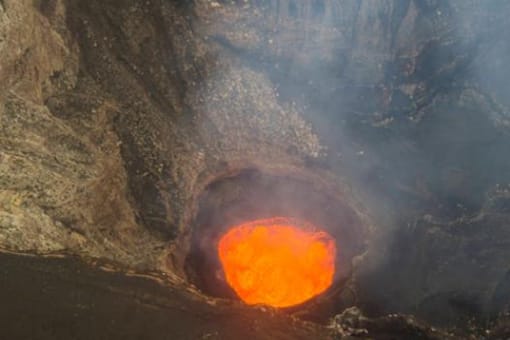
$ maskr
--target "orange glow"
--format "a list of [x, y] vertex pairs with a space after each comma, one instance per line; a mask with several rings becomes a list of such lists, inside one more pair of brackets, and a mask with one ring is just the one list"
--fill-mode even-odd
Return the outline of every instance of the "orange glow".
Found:
[[229, 284], [243, 301], [248, 304], [262, 304], [278, 307], [288, 307], [302, 303], [323, 292], [332, 284], [335, 270], [335, 260], [336, 248], [334, 239], [327, 233], [309, 226], [305, 228], [299, 227], [290, 220], [283, 218], [274, 218], [242, 224], [230, 229], [220, 240], [218, 246], [219, 257], [222, 264], [226, 279]]

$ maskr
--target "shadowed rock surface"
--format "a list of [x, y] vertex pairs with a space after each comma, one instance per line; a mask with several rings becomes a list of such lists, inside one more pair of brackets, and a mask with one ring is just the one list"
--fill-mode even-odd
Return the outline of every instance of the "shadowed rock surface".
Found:
[[431, 329], [409, 317], [393, 316], [371, 320], [363, 317], [357, 309], [349, 310], [339, 316], [327, 327], [312, 323], [307, 323], [274, 310], [251, 308], [229, 301], [200, 298], [186, 286], [169, 278], [153, 273], [125, 275], [119, 272], [95, 269], [76, 258], [40, 258], [0, 254], [2, 280], [0, 284], [0, 296], [2, 301], [0, 337], [12, 339], [184, 339], [238, 339], [248, 336], [253, 339], [369, 339], [390, 339], [401, 338], [432, 339], [455, 338], [446, 333]]
[[[109, 260], [121, 268], [139, 271], [156, 271], [190, 280], [185, 261], [195, 240], [201, 199], [213, 183], [251, 169], [279, 178], [305, 179], [315, 190], [334, 193], [334, 202], [354, 216], [361, 246], [342, 259], [354, 268], [330, 296], [335, 311], [355, 305], [363, 310], [365, 326], [383, 324], [368, 330], [374, 336], [401, 329], [441, 337], [424, 324], [409, 328], [405, 317], [387, 318], [388, 313], [407, 313], [437, 326], [475, 332], [479, 338], [508, 307], [510, 292], [508, 256], [510, 239], [510, 137], [508, 43], [510, 5], [504, 2], [410, 0], [234, 1], [0, 0], [0, 249], [37, 254], [59, 253]], [[39, 275], [29, 263], [15, 275], [0, 276], [0, 283], [12, 288], [22, 275]], [[289, 209], [307, 205], [305, 192], [298, 191]], [[232, 190], [209, 205], [220, 208], [236, 194]], [[6, 264], [31, 260], [3, 255]], [[125, 277], [120, 291], [139, 284]], [[50, 261], [47, 274], [58, 270], [60, 264]], [[504, 317], [495, 327], [505, 335]]]

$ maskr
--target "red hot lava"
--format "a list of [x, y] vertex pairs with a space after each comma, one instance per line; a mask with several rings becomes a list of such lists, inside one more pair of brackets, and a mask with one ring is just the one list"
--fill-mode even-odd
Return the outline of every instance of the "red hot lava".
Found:
[[218, 246], [219, 257], [228, 283], [242, 300], [248, 304], [262, 304], [278, 307], [287, 307], [300, 304], [323, 292], [332, 284], [335, 271], [336, 246], [333, 238], [327, 233], [310, 226], [305, 228], [298, 226], [292, 220], [284, 218], [272, 218], [245, 223], [234, 227], [221, 237]]

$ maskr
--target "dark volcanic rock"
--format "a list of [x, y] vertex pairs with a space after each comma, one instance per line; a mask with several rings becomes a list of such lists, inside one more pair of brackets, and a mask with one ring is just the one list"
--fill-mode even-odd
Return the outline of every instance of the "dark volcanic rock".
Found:
[[[157, 273], [131, 273], [127, 275], [109, 268], [101, 270], [72, 257], [62, 258], [47, 258], [0, 254], [0, 297], [2, 304], [0, 311], [0, 337], [12, 339], [178, 339], [238, 339], [246, 337], [253, 339], [397, 339], [405, 338], [422, 339], [456, 339], [453, 335], [433, 329], [409, 317], [393, 315], [373, 320], [366, 318], [356, 309], [350, 309], [338, 316], [327, 326], [304, 322], [280, 312], [261, 307], [252, 308], [233, 302], [200, 298], [180, 281]], [[497, 330], [503, 332], [503, 322]]]

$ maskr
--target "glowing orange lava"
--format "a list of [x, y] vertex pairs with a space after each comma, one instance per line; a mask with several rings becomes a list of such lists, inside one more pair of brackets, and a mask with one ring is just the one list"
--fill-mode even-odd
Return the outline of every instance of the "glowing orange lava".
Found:
[[219, 257], [222, 264], [226, 279], [229, 284], [243, 301], [248, 304], [264, 304], [276, 307], [287, 307], [302, 303], [323, 292], [332, 284], [335, 270], [335, 260], [336, 248], [334, 239], [326, 232], [318, 231], [311, 227], [303, 228], [296, 226], [291, 220], [283, 218], [274, 218], [242, 224], [231, 229], [220, 239], [218, 246]]

